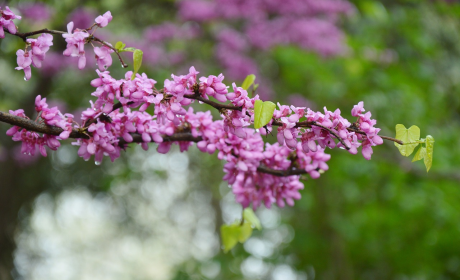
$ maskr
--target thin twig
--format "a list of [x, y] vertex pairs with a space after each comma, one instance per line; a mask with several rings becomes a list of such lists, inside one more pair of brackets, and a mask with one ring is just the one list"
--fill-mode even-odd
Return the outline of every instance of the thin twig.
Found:
[[[397, 143], [401, 145], [404, 145], [404, 142], [398, 139], [386, 136], [384, 136], [378, 135], [383, 139], [384, 139], [392, 141]], [[359, 134], [366, 135], [366, 133], [360, 130], [353, 128], [350, 127], [346, 129], [349, 131], [354, 132]]]
[[259, 166], [257, 169], [258, 173], [259, 172], [270, 174], [275, 176], [282, 177], [297, 175], [300, 175], [308, 173], [304, 170], [300, 169], [295, 169], [279, 170], [271, 169], [263, 165], [259, 165]]
[[242, 107], [238, 107], [233, 105], [223, 104], [212, 101], [208, 99], [206, 99], [198, 95], [194, 94], [188, 94], [184, 95], [185, 98], [197, 100], [207, 104], [219, 110], [224, 109], [235, 110], [242, 111]]
[[386, 136], [379, 136], [383, 139], [384, 139], [392, 141], [397, 143], [401, 145], [404, 145], [404, 142], [398, 139]]
[[3, 28], [5, 32], [6, 32], [14, 36], [15, 36], [19, 37], [25, 41], [28, 37], [36, 35], [45, 33], [50, 34], [58, 34], [62, 35], [63, 34], [67, 34], [67, 32], [59, 31], [55, 30], [51, 30], [47, 29], [47, 28], [35, 31], [24, 33], [17, 32], [14, 34], [11, 33], [7, 28]]

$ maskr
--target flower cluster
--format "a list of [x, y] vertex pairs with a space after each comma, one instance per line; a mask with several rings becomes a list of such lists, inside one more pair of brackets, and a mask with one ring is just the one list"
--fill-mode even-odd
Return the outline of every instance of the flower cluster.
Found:
[[[25, 50], [21, 50], [16, 51], [18, 67], [14, 68], [17, 70], [23, 70], [25, 73], [25, 80], [31, 79], [31, 65], [41, 69], [42, 63], [45, 59], [45, 54], [53, 44], [53, 35], [45, 33], [40, 35], [37, 39], [26, 39], [27, 46]], [[74, 22], [72, 21], [67, 24], [67, 33], [62, 35], [67, 44], [66, 48], [63, 53], [64, 56], [74, 57], [78, 57], [78, 68], [82, 69], [86, 66], [85, 44], [94, 39], [88, 32], [92, 27], [88, 29], [74, 29]], [[96, 62], [100, 70], [104, 71], [113, 64], [111, 54], [115, 51], [109, 44], [104, 42], [101, 47], [94, 47]], [[2, 14], [2, 18], [0, 18], [0, 25], [7, 27], [11, 34], [16, 34], [16, 28], [14, 24], [11, 20], [15, 18], [22, 18], [14, 15], [7, 6], [5, 11], [0, 10]], [[97, 17], [94, 24], [101, 28], [106, 26], [113, 19], [109, 10], [103, 15]], [[4, 38], [3, 28], [0, 28], [0, 38]], [[29, 45], [31, 50], [26, 49]]]
[[[380, 145], [382, 141], [370, 112], [364, 113], [363, 101], [354, 107], [351, 114], [359, 119], [353, 124], [341, 116], [341, 110], [317, 112], [305, 107], [288, 106], [279, 104], [268, 124], [257, 130], [251, 127], [255, 120], [254, 103], [260, 99], [259, 95], [250, 98], [247, 91], [233, 83], [231, 88], [225, 84], [223, 74], [198, 77], [199, 72], [192, 66], [186, 75], [171, 75], [171, 79], [166, 79], [161, 89], [156, 87], [157, 82], [146, 75], [128, 71], [122, 79], [113, 78], [106, 69], [112, 64], [111, 54], [114, 50], [111, 45], [93, 37], [88, 31], [107, 26], [112, 19], [111, 12], [97, 17], [94, 24], [88, 29], [74, 29], [74, 22], [67, 24], [68, 33], [63, 34], [67, 45], [64, 55], [79, 58], [79, 69], [85, 67], [86, 61], [84, 45], [93, 40], [103, 44], [93, 48], [98, 66], [97, 77], [90, 83], [96, 89], [91, 95], [97, 99], [90, 102], [91, 106], [82, 112], [82, 124], [75, 124], [73, 115], [61, 113], [57, 107], [50, 108], [45, 99], [38, 95], [35, 101], [35, 109], [38, 114], [36, 122], [63, 129], [59, 135], [40, 134], [15, 126], [6, 132], [15, 141], [22, 141], [22, 153], [33, 155], [38, 150], [46, 157], [46, 146], [55, 151], [60, 145], [59, 141], [69, 138], [71, 134], [80, 136], [73, 145], [79, 146], [78, 155], [88, 161], [93, 155], [97, 165], [107, 156], [114, 162], [131, 141], [138, 143], [146, 150], [149, 142], [158, 143], [158, 152], [167, 153], [173, 144], [179, 145], [181, 151], [185, 151], [196, 142], [199, 150], [210, 154], [217, 153], [218, 158], [226, 161], [224, 180], [229, 182], [238, 202], [247, 207], [251, 205], [256, 208], [263, 204], [268, 207], [275, 203], [280, 207], [291, 205], [301, 197], [299, 190], [303, 189], [303, 184], [299, 181], [301, 174], [307, 174], [314, 179], [329, 168], [326, 163], [331, 157], [325, 153], [326, 148], [345, 148], [355, 155], [361, 145], [364, 158], [370, 159], [373, 146]], [[28, 49], [17, 51], [18, 70], [24, 70], [26, 80], [31, 78], [31, 65], [40, 68], [53, 39], [52, 34], [42, 34], [36, 39], [26, 39]], [[289, 1], [280, 9], [273, 8], [273, 3], [260, 0], [266, 12], [297, 17], [315, 10], [315, 14], [334, 7], [329, 0], [318, 6], [311, 1]], [[222, 16], [230, 18], [255, 18], [256, 22], [264, 17], [253, 4], [247, 4], [241, 13], [235, 13], [235, 7], [239, 7], [238, 1], [218, 0], [221, 4], [229, 7]], [[249, 45], [242, 37], [234, 40], [236, 32], [229, 30], [221, 36], [234, 51], [245, 51]], [[221, 119], [214, 120], [210, 112], [195, 112], [190, 105], [196, 100], [207, 103], [219, 110]], [[0, 23], [13, 33], [9, 21], [17, 17], [8, 8], [2, 12]], [[264, 143], [262, 136], [272, 131], [277, 126], [277, 144]], [[27, 118], [22, 109], [9, 112], [21, 118]], [[345, 6], [331, 13], [344, 13]]]
[[[151, 79], [145, 74], [137, 74], [131, 81], [132, 71], [127, 72], [124, 78], [119, 80], [112, 77], [108, 71], [101, 72], [96, 70], [98, 77], [90, 83], [97, 89], [91, 94], [97, 98], [82, 114], [82, 125], [73, 125], [73, 115], [63, 114], [55, 107], [49, 109], [45, 98], [37, 97], [35, 104], [41, 122], [62, 128], [63, 132], [58, 136], [42, 135], [14, 127], [7, 132], [16, 141], [23, 141], [23, 152], [33, 154], [37, 146], [42, 154], [46, 155], [45, 145], [54, 150], [59, 146], [59, 140], [68, 138], [73, 128], [85, 131], [88, 137], [80, 138], [72, 144], [79, 146], [78, 155], [88, 160], [94, 155], [96, 164], [100, 164], [105, 156], [109, 156], [112, 161], [119, 157], [122, 150], [137, 137], [137, 141], [146, 150], [149, 142], [159, 143], [158, 152], [166, 154], [174, 143], [179, 145], [181, 151], [186, 151], [195, 141], [199, 150], [210, 154], [217, 152], [218, 158], [227, 162], [224, 167], [225, 179], [231, 185], [237, 201], [245, 207], [251, 206], [256, 208], [263, 204], [268, 208], [275, 202], [280, 208], [286, 204], [293, 205], [295, 200], [300, 198], [299, 190], [303, 189], [303, 184], [299, 181], [300, 174], [304, 173], [315, 179], [328, 169], [327, 163], [331, 156], [325, 153], [326, 148], [348, 148], [351, 153], [356, 154], [358, 146], [363, 146], [362, 154], [369, 160], [372, 153], [371, 146], [382, 144], [382, 139], [377, 134], [380, 129], [374, 127], [377, 121], [370, 119], [370, 112], [364, 113], [362, 101], [352, 109], [352, 115], [359, 118], [353, 125], [341, 116], [340, 110], [333, 111], [315, 112], [308, 108], [289, 106], [278, 104], [271, 121], [264, 128], [257, 130], [249, 127], [254, 121], [254, 104], [259, 97], [250, 98], [246, 90], [232, 83], [233, 91], [229, 93], [222, 74], [218, 76], [198, 77], [199, 72], [192, 66], [187, 75], [172, 75], [170, 79], [165, 80], [163, 88], [157, 89], [155, 80]], [[185, 108], [198, 98], [210, 99], [210, 96], [221, 102], [229, 100], [235, 109], [220, 109], [222, 120], [213, 120], [210, 112], [194, 112], [192, 107]], [[274, 126], [278, 126], [277, 144], [265, 144], [261, 136], [272, 130]], [[182, 133], [194, 138], [179, 139], [167, 138]], [[25, 117], [21, 109], [11, 113], [21, 117]], [[150, 106], [154, 107], [153, 114], [149, 114], [146, 110]]]
[[[90, 35], [87, 29], [81, 30], [77, 28], [74, 31], [74, 22], [70, 22], [67, 26], [68, 33], [63, 35], [67, 44], [67, 46], [63, 54], [66, 56], [75, 57], [79, 57], [78, 64], [78, 68], [83, 69], [86, 64], [86, 58], [85, 54], [84, 45], [90, 41]], [[101, 46], [103, 47], [94, 47], [94, 51], [96, 55], [97, 63], [101, 71], [106, 70], [112, 63], [112, 59], [110, 54], [114, 51], [106, 45]], [[107, 26], [112, 19], [110, 10], [103, 15], [97, 17], [95, 21], [97, 26], [101, 28]]]
[[357, 134], [355, 139], [362, 141], [362, 153], [365, 158], [369, 160], [373, 152], [371, 146], [375, 146], [383, 144], [383, 139], [377, 135], [381, 128], [375, 128], [376, 120], [371, 119], [371, 112], [366, 112], [365, 114], [361, 114], [365, 111], [363, 107], [364, 105], [361, 100], [352, 110], [352, 116], [359, 118], [357, 123], [360, 130], [364, 132], [364, 134]]
[[62, 53], [66, 56], [79, 57], [78, 66], [79, 69], [83, 69], [86, 64], [86, 60], [84, 46], [86, 42], [86, 38], [89, 37], [89, 33], [88, 33], [77, 28], [72, 34], [74, 26], [74, 22], [70, 22], [67, 26], [68, 33], [63, 35], [67, 44], [65, 51]]
[[[284, 204], [293, 205], [295, 199], [299, 199], [303, 184], [299, 182], [300, 175], [290, 175], [305, 173], [316, 179], [329, 168], [326, 163], [331, 157], [323, 152], [327, 148], [346, 148], [356, 155], [358, 147], [362, 145], [364, 158], [370, 159], [371, 147], [383, 143], [369, 112], [364, 113], [362, 101], [352, 109], [353, 116], [359, 117], [354, 126], [340, 115], [340, 110], [316, 112], [304, 107], [297, 107], [278, 104], [272, 119], [264, 128], [257, 130], [250, 127], [254, 122], [254, 103], [261, 98], [257, 95], [251, 99], [246, 90], [233, 83], [231, 93], [222, 74], [198, 78], [198, 71], [192, 66], [186, 75], [171, 75], [171, 79], [166, 79], [162, 88], [155, 88], [157, 82], [146, 75], [127, 72], [123, 79], [114, 79], [106, 69], [112, 64], [111, 54], [114, 50], [104, 41], [102, 46], [93, 48], [99, 69], [97, 78], [90, 82], [96, 89], [91, 95], [97, 98], [94, 102], [90, 101], [91, 107], [82, 112], [82, 125], [73, 124], [73, 115], [61, 113], [56, 107], [49, 108], [45, 98], [37, 96], [34, 107], [38, 113], [38, 121], [47, 125], [59, 127], [63, 130], [59, 136], [41, 135], [15, 126], [7, 132], [16, 141], [23, 141], [23, 153], [33, 154], [38, 147], [42, 155], [46, 155], [45, 145], [54, 150], [59, 147], [59, 140], [67, 139], [74, 128], [87, 135], [72, 144], [79, 146], [78, 155], [88, 160], [94, 155], [96, 163], [100, 164], [106, 155], [113, 161], [120, 156], [120, 151], [135, 139], [146, 150], [149, 142], [159, 143], [158, 152], [166, 154], [174, 143], [180, 146], [181, 151], [186, 151], [195, 141], [199, 150], [210, 154], [217, 152], [218, 158], [226, 161], [224, 178], [231, 186], [238, 202], [245, 207], [251, 205], [256, 208], [263, 203], [268, 208], [274, 203], [283, 208]], [[97, 17], [93, 26], [88, 29], [74, 29], [74, 22], [67, 24], [68, 33], [63, 34], [67, 45], [64, 55], [79, 58], [78, 67], [85, 68], [86, 61], [84, 45], [95, 38], [88, 31], [95, 27], [104, 28], [112, 19], [111, 12]], [[40, 68], [52, 41], [52, 34], [43, 34], [36, 39], [26, 39], [31, 50], [18, 50], [18, 70], [24, 70], [27, 80], [31, 77], [31, 65]], [[197, 99], [204, 101], [212, 97], [222, 103], [230, 101], [231, 106], [218, 107], [222, 120], [213, 120], [211, 112], [195, 112], [189, 105]], [[236, 33], [228, 31], [221, 36], [233, 50], [242, 51], [248, 47], [245, 39], [232, 40]], [[261, 136], [273, 130], [278, 125], [277, 144], [265, 144]], [[16, 18], [8, 9], [2, 12], [2, 25], [7, 26], [5, 20]], [[193, 139], [187, 137], [182, 139], [172, 137], [178, 134], [192, 135]], [[26, 117], [21, 109], [10, 113], [17, 116]], [[154, 106], [152, 115], [146, 111], [150, 106]], [[225, 17], [235, 17], [228, 9]], [[238, 5], [230, 2], [220, 1], [226, 5]], [[268, 10], [274, 8], [266, 3]]]
[[21, 49], [16, 52], [17, 57], [17, 61], [18, 67], [14, 68], [17, 70], [24, 70], [25, 75], [24, 79], [28, 81], [31, 77], [31, 65], [37, 68], [41, 68], [43, 62], [45, 58], [46, 53], [53, 44], [52, 41], [54, 37], [50, 34], [42, 34], [36, 39], [27, 39], [26, 41], [28, 45], [30, 45], [31, 51], [27, 50], [25, 51]]
[[[363, 101], [353, 108], [352, 115], [359, 118], [353, 125], [341, 115], [341, 110], [316, 112], [308, 108], [289, 106], [278, 104], [271, 121], [263, 128], [256, 130], [250, 127], [254, 120], [254, 103], [260, 96], [249, 97], [247, 91], [233, 83], [230, 93], [222, 74], [198, 78], [198, 71], [192, 66], [187, 75], [171, 75], [171, 79], [166, 79], [163, 88], [155, 88], [157, 82], [144, 74], [136, 74], [132, 80], [132, 71], [127, 72], [124, 78], [119, 80], [112, 77], [109, 72], [96, 70], [99, 77], [90, 82], [96, 88], [92, 95], [96, 97], [95, 102], [90, 101], [91, 107], [82, 112], [82, 125], [73, 125], [73, 115], [63, 114], [55, 107], [49, 109], [45, 98], [37, 97], [35, 103], [40, 122], [62, 128], [63, 132], [58, 136], [41, 135], [14, 127], [7, 132], [16, 141], [23, 141], [23, 151], [32, 155], [37, 146], [42, 154], [46, 154], [45, 145], [56, 150], [60, 140], [68, 138], [73, 128], [86, 132], [88, 137], [79, 138], [73, 144], [79, 146], [78, 155], [88, 160], [94, 155], [96, 164], [100, 164], [105, 156], [109, 156], [112, 161], [119, 157], [122, 150], [137, 137], [137, 141], [146, 150], [149, 142], [159, 143], [158, 152], [166, 154], [174, 143], [179, 145], [181, 151], [186, 151], [195, 141], [199, 150], [210, 154], [217, 152], [218, 158], [226, 161], [224, 179], [231, 185], [237, 201], [245, 207], [251, 206], [256, 208], [263, 204], [268, 208], [275, 202], [280, 208], [286, 204], [293, 205], [295, 200], [300, 198], [299, 190], [303, 189], [299, 174], [304, 173], [315, 179], [328, 169], [327, 163], [331, 156], [325, 153], [326, 148], [346, 148], [355, 155], [359, 146], [363, 146], [362, 154], [369, 160], [372, 153], [371, 147], [383, 143], [382, 139], [377, 135], [380, 129], [374, 127], [376, 121], [370, 118], [370, 112], [364, 113]], [[189, 105], [197, 99], [206, 100], [212, 97], [221, 102], [229, 101], [235, 107], [220, 110], [222, 120], [213, 120], [210, 112], [195, 112]], [[262, 136], [271, 130], [278, 125], [277, 144], [264, 144]], [[181, 133], [195, 138], [174, 139], [174, 135]], [[25, 117], [21, 109], [11, 113], [21, 117]], [[146, 111], [149, 106], [154, 106], [152, 115]]]
[[[35, 104], [35, 109], [39, 116], [39, 122], [50, 125], [62, 128], [63, 132], [58, 136], [49, 135], [45, 134], [41, 135], [37, 132], [29, 131], [18, 126], [14, 126], [8, 130], [6, 134], [12, 137], [13, 141], [21, 141], [22, 145], [21, 152], [24, 154], [35, 155], [37, 149], [46, 158], [47, 154], [45, 147], [47, 146], [52, 150], [57, 150], [60, 146], [59, 140], [63, 140], [69, 138], [73, 125], [73, 115], [69, 114], [63, 114], [55, 107], [49, 108], [45, 98], [42, 99], [40, 95], [36, 97]], [[15, 111], [10, 110], [10, 114], [23, 118], [29, 119], [24, 113], [24, 110], [20, 109]]]
[[18, 16], [13, 13], [7, 5], [3, 11], [0, 6], [0, 38], [4, 38], [4, 32], [3, 28], [7, 28], [10, 33], [12, 34], [16, 34], [17, 30], [17, 28], [13, 21], [15, 19], [21, 19], [21, 16]]

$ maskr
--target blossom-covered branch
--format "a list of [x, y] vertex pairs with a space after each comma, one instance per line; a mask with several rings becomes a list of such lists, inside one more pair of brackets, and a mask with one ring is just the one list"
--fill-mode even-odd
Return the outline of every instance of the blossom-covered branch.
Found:
[[[95, 163], [100, 165], [104, 157], [108, 157], [113, 161], [119, 157], [121, 151], [130, 143], [137, 143], [147, 150], [150, 142], [158, 143], [157, 152], [167, 153], [173, 144], [179, 145], [181, 151], [186, 151], [194, 142], [200, 151], [212, 154], [216, 152], [219, 159], [226, 161], [224, 180], [228, 181], [238, 202], [247, 207], [252, 204], [253, 209], [263, 204], [268, 208], [274, 203], [281, 207], [294, 204], [294, 200], [299, 199], [303, 183], [299, 181], [301, 174], [307, 174], [314, 180], [329, 168], [326, 162], [331, 158], [325, 152], [326, 148], [343, 148], [356, 155], [360, 146], [364, 157], [369, 160], [373, 152], [372, 147], [384, 143], [370, 112], [365, 112], [362, 101], [352, 109], [352, 115], [359, 119], [353, 124], [341, 116], [341, 110], [330, 111], [326, 108], [321, 112], [302, 107], [297, 107], [278, 104], [278, 108], [274, 108], [273, 116], [265, 126], [259, 129], [251, 128], [255, 121], [255, 101], [260, 102], [259, 96], [249, 97], [248, 92], [234, 83], [230, 86], [225, 85], [223, 73], [217, 76], [198, 77], [199, 72], [192, 66], [186, 75], [173, 75], [157, 88], [157, 82], [144, 74], [128, 71], [122, 79], [113, 78], [106, 69], [112, 64], [111, 53], [118, 51], [90, 34], [89, 30], [105, 27], [113, 18], [109, 12], [96, 18], [95, 24], [86, 29], [74, 29], [73, 21], [67, 25], [68, 33], [58, 32], [68, 43], [63, 55], [77, 57], [80, 70], [86, 65], [84, 45], [92, 41], [100, 42], [103, 46], [94, 48], [99, 68], [96, 79], [90, 81], [95, 90], [91, 95], [97, 99], [81, 115], [82, 123], [76, 123], [72, 114], [60, 112], [56, 107], [50, 108], [45, 99], [38, 95], [35, 100], [36, 121], [29, 120], [22, 109], [0, 114], [0, 120], [14, 125], [6, 132], [13, 140], [22, 142], [21, 153], [34, 154], [38, 150], [43, 156], [47, 155], [46, 147], [54, 151], [60, 147], [60, 140], [75, 138], [73, 145], [79, 146], [78, 155], [87, 161], [94, 156]], [[8, 8], [1, 12], [0, 25], [7, 27], [8, 33], [17, 34], [26, 41], [26, 50], [18, 50], [18, 70], [24, 70], [26, 79], [30, 78], [30, 65], [40, 68], [46, 52], [52, 44], [53, 31], [47, 29], [21, 34], [11, 24], [11, 20], [17, 18]], [[195, 112], [191, 104], [196, 100], [207, 104], [219, 110], [220, 119], [214, 120], [210, 112]], [[274, 126], [277, 130], [277, 144], [265, 143], [262, 136], [272, 131]], [[136, 51], [134, 57], [135, 71], [141, 66], [136, 61]], [[41, 34], [37, 39], [30, 39], [26, 37]]]
[[[16, 70], [24, 70], [25, 76], [25, 80], [31, 79], [31, 65], [40, 69], [45, 58], [46, 53], [53, 44], [53, 35], [61, 35], [66, 40], [67, 44], [66, 50], [62, 54], [66, 56], [79, 57], [78, 64], [79, 69], [83, 69], [86, 64], [86, 59], [84, 45], [88, 43], [95, 42], [100, 43], [102, 47], [94, 47], [97, 63], [101, 71], [107, 69], [112, 63], [111, 53], [115, 53], [120, 61], [123, 68], [128, 66], [123, 60], [118, 49], [114, 48], [111, 44], [102, 40], [94, 35], [95, 29], [105, 27], [112, 19], [111, 13], [107, 12], [103, 15], [97, 17], [94, 24], [90, 27], [86, 29], [78, 29], [73, 30], [74, 26], [73, 22], [68, 23], [67, 28], [67, 33], [63, 31], [44, 29], [23, 33], [17, 32], [17, 28], [12, 21], [14, 19], [20, 19], [22, 17], [15, 15], [7, 6], [5, 10], [0, 9], [0, 38], [4, 38], [4, 32], [18, 37], [22, 39], [26, 42], [26, 46], [25, 50], [17, 50], [17, 65]], [[37, 39], [30, 39], [29, 37], [41, 34]], [[93, 30], [93, 33], [88, 32]]]
[[[49, 135], [59, 136], [64, 131], [61, 127], [52, 126], [36, 122], [32, 120], [20, 117], [15, 115], [0, 111], [0, 122], [8, 123], [14, 126], [20, 127], [32, 132], [32, 131]], [[287, 170], [276, 170], [263, 166], [259, 166], [256, 171], [277, 176], [288, 176], [305, 174], [308, 173], [304, 170], [289, 169]], [[199, 142], [204, 139], [200, 136], [195, 137], [190, 133], [179, 132], [169, 136], [163, 136], [163, 142], [174, 142], [178, 141]], [[143, 143], [144, 141], [141, 134], [137, 133], [131, 133], [133, 140], [132, 142], [128, 142], [121, 138], [119, 140], [118, 144], [120, 147], [124, 147], [130, 143]], [[73, 128], [68, 137], [77, 139], [80, 138], [88, 139], [91, 137], [81, 129]]]

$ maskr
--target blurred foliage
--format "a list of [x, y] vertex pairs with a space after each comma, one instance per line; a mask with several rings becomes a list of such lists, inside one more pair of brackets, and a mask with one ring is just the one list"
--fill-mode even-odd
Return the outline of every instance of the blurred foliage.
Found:
[[[208, 261], [190, 260], [177, 267], [175, 279], [208, 279], [203, 272], [211, 263], [219, 263], [220, 271], [214, 279], [268, 279], [267, 273], [288, 266], [293, 268], [301, 279], [460, 279], [460, 151], [457, 147], [460, 132], [460, 4], [437, 1], [373, 1], [355, 0], [356, 14], [343, 21], [350, 51], [342, 57], [324, 58], [292, 46], [276, 48], [265, 54], [269, 73], [277, 94], [273, 101], [287, 101], [290, 93], [297, 93], [306, 98], [315, 110], [326, 106], [330, 111], [339, 107], [348, 118], [353, 105], [361, 101], [377, 120], [382, 135], [395, 136], [395, 124], [418, 125], [423, 133], [430, 134], [436, 139], [432, 169], [427, 175], [421, 162], [411, 163], [411, 159], [402, 157], [392, 142], [376, 148], [370, 162], [360, 155], [354, 156], [339, 150], [331, 150], [330, 168], [319, 180], [306, 180], [302, 199], [292, 208], [272, 211], [281, 213], [281, 222], [274, 228], [266, 227], [248, 240], [249, 245], [237, 245], [228, 255], [221, 252]], [[14, 175], [14, 187], [24, 194], [35, 190], [22, 201], [20, 215], [8, 212], [14, 219], [27, 220], [31, 200], [40, 192], [56, 193], [65, 188], [84, 186], [96, 193], [109, 191], [112, 180], [128, 180], [139, 176], [129, 163], [111, 172], [111, 163], [105, 161], [101, 168], [79, 159], [63, 164], [56, 154], [49, 160], [42, 159], [32, 166], [7, 171], [2, 167], [8, 180]], [[47, 94], [49, 99], [62, 100], [72, 111], [87, 105], [89, 93], [93, 91], [88, 82], [96, 76], [93, 71], [78, 72], [76, 65], [52, 78], [39, 78], [39, 71], [34, 70], [31, 82], [23, 83], [21, 72], [13, 70], [15, 50], [22, 47], [22, 41], [8, 37], [1, 42], [0, 110], [26, 107], [31, 112], [35, 94]], [[107, 29], [117, 35], [128, 33], [133, 36], [141, 36], [141, 29], [148, 25], [174, 20], [174, 1], [74, 1], [47, 1], [57, 12], [47, 26], [64, 30], [66, 16], [78, 6], [93, 8], [100, 14], [110, 9], [115, 18]], [[190, 170], [194, 175], [189, 187], [203, 189], [213, 194], [212, 204], [216, 213], [216, 236], [223, 221], [221, 200], [229, 190], [221, 191], [222, 165], [214, 156], [202, 155], [192, 148]], [[142, 65], [140, 72], [145, 71], [158, 82], [177, 69], [187, 69], [194, 61], [196, 67], [206, 65], [206, 74], [220, 74], [212, 54], [212, 42], [208, 40], [186, 42], [171, 41], [166, 48], [187, 50], [188, 64], [177, 68]], [[272, 239], [276, 232], [282, 233], [283, 241], [266, 254], [255, 254], [250, 245]], [[11, 150], [14, 144], [4, 134], [8, 126], [0, 125], [0, 144]], [[120, 162], [126, 163], [131, 153], [129, 149]], [[16, 165], [11, 158], [1, 166]], [[265, 267], [252, 275], [250, 268]], [[110, 69], [121, 77], [123, 69]], [[64, 46], [55, 38], [56, 48]], [[19, 1], [11, 1], [10, 7]]]

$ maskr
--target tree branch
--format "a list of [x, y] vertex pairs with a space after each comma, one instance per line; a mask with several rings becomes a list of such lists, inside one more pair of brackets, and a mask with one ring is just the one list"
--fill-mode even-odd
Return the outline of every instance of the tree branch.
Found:
[[[0, 111], [0, 121], [32, 131], [57, 136], [65, 130], [61, 128], [44, 124], [38, 123], [32, 120], [20, 117]], [[276, 170], [260, 165], [256, 171], [269, 174], [276, 176], [287, 176], [298, 175], [308, 173], [304, 170], [293, 169], [285, 170]], [[166, 142], [182, 141], [199, 142], [203, 140], [201, 136], [195, 137], [190, 133], [179, 132], [169, 136], [163, 136], [163, 141]], [[122, 138], [120, 138], [118, 144], [122, 147], [130, 143], [142, 143], [144, 142], [141, 135], [137, 133], [131, 133], [134, 142], [127, 142]], [[69, 137], [76, 139], [80, 138], [89, 139], [89, 137], [84, 132], [74, 128]]]
[[307, 174], [308, 173], [304, 170], [299, 169], [295, 169], [279, 170], [271, 169], [263, 165], [259, 165], [259, 166], [257, 169], [258, 173], [259, 172], [270, 174], [275, 176], [282, 177], [297, 175]]
[[188, 94], [183, 96], [185, 97], [185, 98], [197, 100], [207, 104], [215, 108], [220, 111], [221, 109], [225, 109], [242, 111], [242, 107], [239, 107], [232, 105], [218, 103], [204, 98], [199, 95], [195, 94]]
[[[386, 136], [384, 136], [378, 135], [383, 139], [384, 139], [392, 141], [397, 143], [401, 145], [404, 145], [404, 142], [398, 139]], [[349, 128], [346, 129], [349, 131], [354, 132], [359, 134], [366, 135], [366, 133], [357, 129], [349, 127]]]
[[[67, 34], [67, 32], [60, 31], [56, 30], [51, 30], [47, 29], [47, 28], [35, 31], [24, 33], [17, 32], [14, 34], [10, 33], [8, 29], [3, 27], [3, 28], [5, 32], [22, 39], [25, 43], [28, 37], [36, 35], [45, 33], [50, 34], [60, 35]], [[111, 44], [104, 41], [93, 35], [88, 33], [90, 36], [88, 37], [90, 42], [91, 41], [95, 41], [100, 43], [104, 45], [113, 50], [118, 57], [120, 62], [121, 62], [123, 68], [129, 67], [128, 66], [123, 60], [118, 50], [114, 48]], [[90, 30], [88, 29], [83, 30], [87, 32]]]

